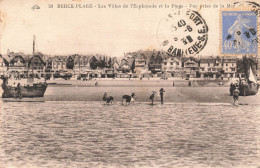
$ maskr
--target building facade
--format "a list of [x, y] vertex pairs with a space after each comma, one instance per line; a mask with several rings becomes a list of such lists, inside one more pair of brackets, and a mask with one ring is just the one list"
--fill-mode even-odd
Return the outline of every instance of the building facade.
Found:
[[218, 56], [216, 57], [210, 56], [206, 57], [204, 57], [200, 58], [200, 65], [199, 67], [200, 77], [205, 78], [209, 78], [207, 77], [213, 78], [220, 77], [222, 73], [222, 61], [220, 57]]
[[135, 58], [135, 66], [134, 71], [137, 75], [139, 77], [143, 77], [145, 73], [147, 73], [149, 71], [148, 68], [148, 61], [149, 61], [144, 54], [140, 53], [138, 53], [138, 54]]
[[66, 65], [66, 63], [67, 57], [63, 56], [54, 56], [52, 60], [52, 69], [54, 72], [59, 71], [65, 71], [67, 70]]
[[45, 69], [45, 65], [46, 65], [42, 58], [38, 55], [35, 55], [29, 59], [28, 65], [30, 70], [38, 71], [39, 72], [43, 72]]
[[237, 58], [234, 56], [225, 56], [223, 57], [222, 58], [222, 63], [223, 73], [224, 77], [229, 78], [235, 77], [236, 76], [237, 64]]
[[27, 71], [28, 67], [27, 66], [27, 61], [20, 55], [16, 55], [10, 60], [9, 65], [9, 71], [12, 72], [22, 72]]
[[160, 53], [159, 51], [157, 55], [153, 54], [150, 59], [149, 62], [149, 70], [154, 74], [159, 73], [157, 72], [162, 72], [162, 67], [163, 59]]
[[193, 57], [187, 57], [189, 58], [184, 58], [182, 62], [183, 67], [186, 75], [186, 77], [190, 77], [194, 78], [200, 76], [198, 75], [199, 73], [199, 60]]

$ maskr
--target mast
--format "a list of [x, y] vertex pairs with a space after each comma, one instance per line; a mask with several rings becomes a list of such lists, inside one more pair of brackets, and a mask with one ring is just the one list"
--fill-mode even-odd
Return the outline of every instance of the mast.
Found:
[[[35, 35], [33, 35], [33, 52], [32, 59], [34, 57], [35, 51]], [[34, 80], [34, 74], [33, 67], [31, 67], [32, 71], [32, 74]]]
[[248, 60], [246, 56], [247, 55], [243, 56], [243, 62], [242, 60], [243, 64], [244, 68], [243, 66], [244, 70], [244, 71], [246, 79], [250, 78], [249, 77], [248, 68]]
[[35, 35], [33, 35], [33, 57], [35, 53]]

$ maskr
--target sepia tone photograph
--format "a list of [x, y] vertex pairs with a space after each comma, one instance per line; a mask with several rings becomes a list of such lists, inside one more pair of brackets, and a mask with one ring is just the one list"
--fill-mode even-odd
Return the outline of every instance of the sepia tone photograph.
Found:
[[249, 1], [235, 0], [226, 1], [222, 0], [172, 0], [158, 1], [102, 0], [98, 1], [88, 0], [0, 0], [0, 168], [164, 168], [238, 168], [260, 168], [260, 96], [258, 92], [260, 81], [260, 11], [260, 2], [256, 0]]

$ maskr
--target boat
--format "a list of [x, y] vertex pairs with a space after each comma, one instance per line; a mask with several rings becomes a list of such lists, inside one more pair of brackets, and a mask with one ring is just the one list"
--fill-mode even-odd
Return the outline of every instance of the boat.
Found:
[[241, 96], [245, 96], [254, 95], [258, 93], [259, 87], [259, 83], [257, 81], [256, 76], [253, 71], [252, 69], [252, 65], [249, 60], [245, 57], [243, 57], [242, 62], [244, 66], [244, 68], [245, 78], [239, 78], [239, 82], [236, 85], [230, 86], [230, 95], [233, 95], [233, 91], [237, 85], [238, 88], [240, 93], [238, 94]]
[[27, 97], [31, 97], [29, 98], [38, 97], [43, 97], [48, 85], [44, 82], [45, 83], [33, 83], [32, 85], [20, 86], [21, 93], [21, 97], [17, 92], [17, 88], [19, 88], [14, 86], [9, 86], [8, 83], [8, 77], [1, 77], [2, 81], [3, 79], [2, 90], [3, 88], [2, 98], [15, 98], [22, 97], [20, 98]]
[[251, 65], [250, 67], [249, 74], [248, 78], [245, 78], [244, 80], [240, 78], [239, 82], [239, 86], [238, 86], [240, 93], [241, 97], [242, 96], [254, 95], [258, 93], [259, 88], [259, 84], [258, 84], [255, 76], [252, 70]]
[[[3, 91], [2, 96], [2, 98], [16, 98], [31, 97], [29, 98], [38, 97], [43, 97], [48, 85], [46, 82], [34, 83], [34, 75], [33, 73], [30, 77], [29, 75], [29, 71], [28, 69], [27, 85], [21, 86], [19, 82], [17, 86], [12, 86], [8, 85], [8, 81], [9, 77], [5, 76], [1, 76], [2, 81], [3, 79], [2, 87]], [[33, 45], [33, 57], [34, 55], [35, 37], [34, 36]]]

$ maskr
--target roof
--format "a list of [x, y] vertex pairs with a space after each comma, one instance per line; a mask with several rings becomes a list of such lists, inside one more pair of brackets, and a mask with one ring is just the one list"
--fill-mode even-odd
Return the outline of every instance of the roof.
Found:
[[54, 56], [52, 60], [55, 61], [66, 61], [67, 57], [68, 56]]
[[26, 63], [26, 61], [21, 55], [17, 55], [13, 57], [10, 61], [10, 63], [14, 63], [14, 59], [18, 57], [21, 58], [23, 63]]
[[29, 61], [30, 63], [32, 59], [36, 57], [38, 57], [43, 64], [44, 62], [40, 55], [35, 55], [29, 59]]
[[198, 59], [197, 59], [193, 57], [185, 57], [187, 58], [183, 58], [183, 62], [185, 62], [189, 60], [193, 61], [197, 63], [199, 62]]
[[237, 57], [235, 56], [224, 56], [220, 58], [224, 61], [222, 62], [233, 62], [233, 63], [237, 61]]
[[216, 57], [211, 56], [207, 56], [205, 57], [201, 57], [200, 59], [200, 63], [214, 63], [216, 61]]
[[146, 60], [148, 58], [143, 54], [145, 53], [138, 53], [135, 58], [137, 59]]

